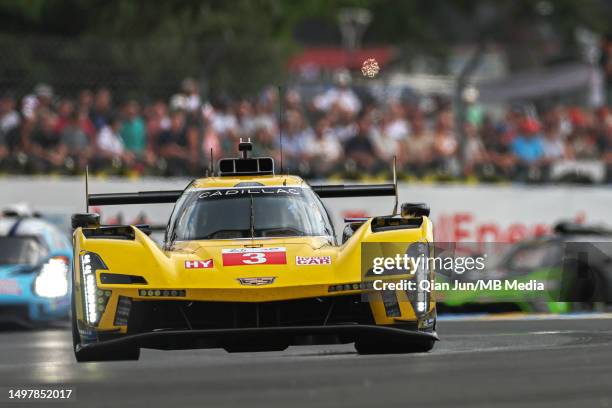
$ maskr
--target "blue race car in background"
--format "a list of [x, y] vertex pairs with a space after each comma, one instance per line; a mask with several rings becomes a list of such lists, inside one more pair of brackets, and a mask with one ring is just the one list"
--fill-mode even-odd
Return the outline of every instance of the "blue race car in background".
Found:
[[38, 217], [21, 215], [16, 213], [5, 212], [0, 219], [0, 323], [10, 323], [26, 326], [32, 326], [68, 318], [70, 309], [70, 297], [72, 258], [71, 242], [63, 232], [52, 224]]

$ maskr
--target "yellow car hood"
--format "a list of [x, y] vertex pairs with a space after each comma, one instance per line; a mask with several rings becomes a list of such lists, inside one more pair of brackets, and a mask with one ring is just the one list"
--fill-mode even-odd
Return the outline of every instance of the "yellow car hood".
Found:
[[[257, 240], [231, 241], [193, 241], [176, 244], [172, 250], [166, 252], [176, 273], [177, 281], [187, 288], [243, 288], [250, 285], [242, 283], [245, 278], [274, 278], [272, 285], [276, 287], [326, 284], [336, 282], [339, 259], [338, 248], [331, 245], [327, 238], [288, 238]], [[360, 272], [356, 269], [354, 279], [358, 281]]]

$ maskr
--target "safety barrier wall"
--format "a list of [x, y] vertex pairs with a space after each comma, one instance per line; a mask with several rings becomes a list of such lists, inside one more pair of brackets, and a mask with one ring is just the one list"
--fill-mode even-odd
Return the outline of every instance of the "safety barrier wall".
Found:
[[[526, 237], [544, 233], [561, 220], [609, 224], [612, 212], [612, 188], [599, 186], [461, 185], [439, 185], [401, 184], [399, 190], [400, 202], [425, 202], [430, 205], [436, 229], [436, 239], [440, 241], [481, 241], [514, 242]], [[85, 211], [84, 180], [76, 178], [37, 178], [15, 177], [0, 179], [0, 207], [20, 203], [27, 203], [34, 209], [60, 218], [71, 213]], [[337, 228], [340, 232], [343, 217], [390, 214], [393, 207], [393, 197], [326, 199], [326, 204]], [[189, 181], [184, 179], [91, 179], [89, 191], [93, 193], [177, 189], [185, 187]], [[104, 223], [133, 222], [140, 216], [153, 224], [165, 224], [172, 208], [168, 203], [143, 206], [111, 206], [92, 209], [101, 212]]]

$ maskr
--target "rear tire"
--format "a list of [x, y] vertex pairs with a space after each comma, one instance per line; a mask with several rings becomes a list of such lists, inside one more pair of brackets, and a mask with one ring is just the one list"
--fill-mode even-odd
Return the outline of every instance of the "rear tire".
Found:
[[394, 354], [417, 353], [423, 353], [428, 352], [433, 349], [436, 340], [425, 340], [413, 343], [378, 343], [367, 341], [363, 341], [357, 340], [355, 343], [355, 348], [358, 353], [363, 355], [376, 354]]

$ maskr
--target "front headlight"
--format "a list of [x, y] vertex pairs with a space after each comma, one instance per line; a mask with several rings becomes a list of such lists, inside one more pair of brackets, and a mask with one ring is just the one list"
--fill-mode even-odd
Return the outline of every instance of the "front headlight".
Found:
[[109, 290], [99, 290], [96, 283], [96, 270], [101, 269], [108, 269], [102, 260], [97, 254], [89, 252], [84, 252], [80, 257], [80, 263], [84, 301], [85, 315], [88, 323], [92, 325], [96, 325], [105, 310], [112, 292]]
[[69, 270], [69, 260], [65, 257], [52, 257], [43, 265], [34, 282], [34, 293], [40, 297], [55, 298], [67, 295], [69, 288], [68, 276]]
[[408, 250], [409, 255], [415, 259], [420, 257], [421, 261], [415, 271], [415, 279], [417, 288], [416, 293], [410, 293], [409, 296], [416, 314], [418, 316], [420, 316], [427, 312], [429, 308], [430, 294], [428, 290], [425, 290], [421, 282], [429, 279], [430, 269], [429, 260], [430, 254], [428, 242], [418, 242], [411, 245]]

